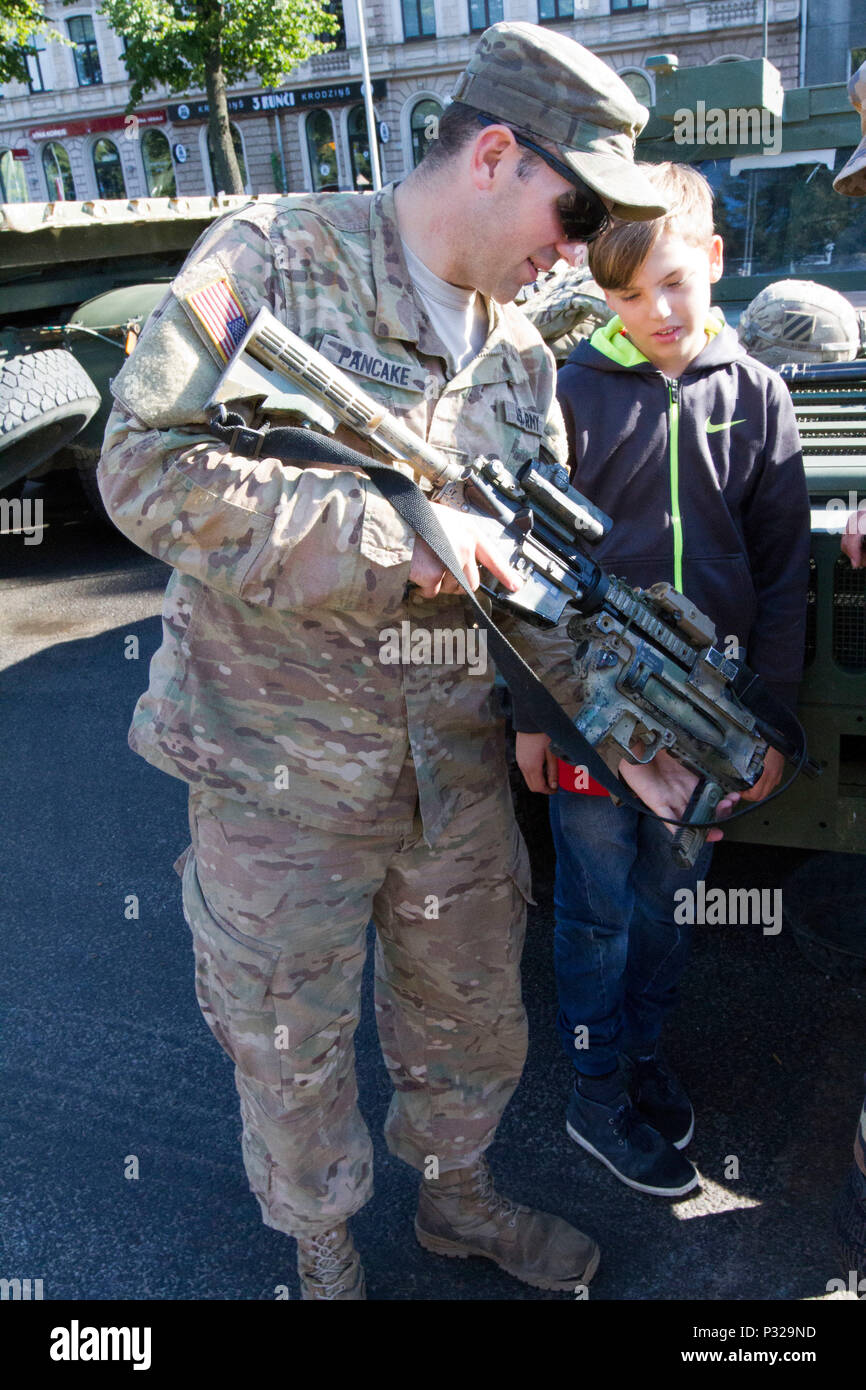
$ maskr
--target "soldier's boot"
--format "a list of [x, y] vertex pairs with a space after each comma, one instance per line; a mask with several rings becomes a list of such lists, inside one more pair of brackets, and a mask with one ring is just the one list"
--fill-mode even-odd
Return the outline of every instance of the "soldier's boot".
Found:
[[366, 1300], [365, 1280], [358, 1253], [355, 1248], [347, 1227], [344, 1223], [327, 1232], [297, 1239], [297, 1263], [301, 1286], [301, 1299], [306, 1300]]
[[424, 1249], [449, 1257], [481, 1256], [492, 1260], [514, 1277], [537, 1288], [573, 1291], [578, 1284], [587, 1284], [598, 1268], [600, 1252], [596, 1242], [559, 1217], [515, 1203], [496, 1192], [486, 1160], [480, 1159], [471, 1167], [444, 1173], [438, 1179], [422, 1181], [415, 1225], [416, 1237]]

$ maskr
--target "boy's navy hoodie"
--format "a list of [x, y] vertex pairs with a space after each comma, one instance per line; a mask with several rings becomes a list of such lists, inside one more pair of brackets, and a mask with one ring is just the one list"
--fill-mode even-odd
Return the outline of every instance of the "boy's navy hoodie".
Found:
[[663, 376], [624, 335], [618, 316], [578, 345], [560, 371], [557, 392], [568, 432], [573, 484], [614, 519], [612, 530], [592, 554], [604, 568], [636, 586], [669, 580], [714, 621], [720, 646], [734, 634], [747, 661], [780, 697], [793, 707], [802, 672], [810, 543], [809, 501], [795, 416], [788, 390], [778, 374], [744, 353], [732, 329], [708, 322], [711, 339], [676, 381]]
[[[709, 341], [677, 381], [665, 377], [625, 336], [618, 315], [577, 346], [559, 373], [557, 392], [569, 439], [572, 484], [613, 518], [613, 528], [591, 554], [606, 570], [641, 588], [666, 579], [715, 622], [719, 646], [735, 635], [746, 661], [778, 696], [793, 708], [802, 671], [810, 542], [809, 502], [794, 409], [782, 378], [743, 352], [733, 330], [708, 319]], [[515, 709], [515, 727], [526, 731], [535, 730], [529, 710]]]

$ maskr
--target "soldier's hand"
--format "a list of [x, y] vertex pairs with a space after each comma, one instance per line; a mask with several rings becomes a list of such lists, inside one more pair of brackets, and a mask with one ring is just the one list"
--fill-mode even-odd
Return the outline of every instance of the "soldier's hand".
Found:
[[761, 777], [753, 787], [746, 789], [740, 794], [743, 800], [757, 802], [763, 800], [773, 792], [781, 781], [785, 768], [785, 756], [775, 748], [769, 747], [764, 762], [764, 769]]
[[866, 503], [861, 503], [857, 511], [850, 516], [841, 543], [842, 552], [847, 556], [855, 569], [863, 566], [866, 561], [864, 554], [864, 541], [866, 541]]
[[[653, 811], [662, 817], [670, 816], [681, 820], [698, 779], [667, 752], [660, 750], [648, 764], [632, 764], [624, 760], [620, 762], [618, 771], [638, 797]], [[739, 793], [730, 793], [716, 806], [716, 817], [723, 820], [739, 799]], [[707, 833], [707, 840], [712, 843], [723, 838], [722, 829], [711, 828]], [[668, 829], [673, 836], [677, 827], [668, 825]]]
[[[503, 547], [492, 539], [482, 519], [433, 502], [439, 521], [449, 540], [469, 585], [473, 591], [479, 587], [480, 581], [479, 567], [483, 565], [512, 592], [520, 587], [521, 579], [509, 565]], [[416, 586], [424, 597], [431, 598], [441, 594], [454, 594], [462, 591], [457, 581], [444, 567], [421, 537], [416, 537], [410, 569], [409, 582]]]
[[552, 750], [550, 737], [543, 733], [530, 734], [518, 732], [516, 736], [516, 760], [529, 790], [550, 795], [558, 788], [558, 760]]

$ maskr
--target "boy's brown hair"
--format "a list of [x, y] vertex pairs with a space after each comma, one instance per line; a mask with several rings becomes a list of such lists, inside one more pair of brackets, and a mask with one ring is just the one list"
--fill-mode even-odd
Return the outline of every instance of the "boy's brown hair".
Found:
[[648, 221], [626, 222], [615, 219], [607, 230], [589, 244], [588, 261], [593, 278], [601, 288], [616, 291], [627, 288], [646, 260], [661, 235], [671, 230], [689, 244], [708, 247], [714, 233], [711, 187], [703, 175], [690, 166], [668, 162], [656, 165], [642, 164], [638, 166], [657, 188], [671, 208], [665, 216]]

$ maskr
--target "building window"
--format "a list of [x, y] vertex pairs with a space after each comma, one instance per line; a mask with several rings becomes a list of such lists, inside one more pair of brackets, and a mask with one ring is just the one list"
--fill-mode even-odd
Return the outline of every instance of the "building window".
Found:
[[70, 19], [66, 22], [70, 38], [74, 44], [74, 57], [79, 86], [102, 85], [101, 67], [92, 18], [88, 15]]
[[610, 0], [611, 13], [648, 8], [648, 0]]
[[[247, 190], [248, 181], [242, 141], [240, 133], [236, 125], [231, 124], [230, 128], [233, 146], [239, 169], [244, 190]], [[211, 173], [214, 189], [218, 191], [218, 179], [215, 171], [214, 156], [214, 150], [210, 132], [208, 128], [207, 145]]]
[[169, 142], [164, 133], [157, 129], [148, 129], [143, 135], [141, 141], [141, 151], [147, 189], [150, 196], [163, 197], [175, 197], [177, 192], [175, 174]]
[[402, 7], [404, 34], [406, 40], [432, 36], [436, 35], [434, 0], [402, 0]]
[[336, 146], [331, 115], [327, 110], [319, 108], [306, 115], [305, 132], [312, 179], [313, 191], [337, 191], [339, 186], [337, 165]]
[[22, 161], [15, 159], [10, 148], [0, 149], [0, 201], [11, 203], [22, 203], [28, 201], [28, 195], [26, 178]]
[[573, 18], [574, 14], [574, 0], [539, 0], [539, 22], [546, 22], [555, 21]]
[[317, 36], [321, 42], [331, 43], [334, 47], [331, 51], [346, 49], [346, 40], [345, 23], [342, 0], [326, 0], [324, 8], [339, 21], [339, 28], [336, 33], [322, 33]]
[[469, 0], [469, 8], [470, 30], [474, 32], [484, 30], [491, 25], [503, 21], [503, 0]]
[[126, 197], [125, 182], [118, 149], [114, 142], [103, 137], [93, 145], [93, 164], [99, 196], [108, 199], [122, 199]]
[[45, 52], [46, 46], [44, 36], [39, 34], [32, 34], [28, 40], [29, 47], [36, 48], [36, 52], [27, 56], [28, 82], [30, 93], [35, 94], [49, 90], [45, 77], [42, 56]]
[[373, 190], [373, 179], [369, 136], [365, 109], [361, 104], [352, 108], [348, 118], [348, 138], [353, 184], [356, 191], [364, 192]]
[[636, 71], [625, 71], [618, 74], [635, 97], [637, 101], [646, 107], [650, 107], [653, 103], [652, 90], [649, 80], [643, 73]]
[[431, 98], [426, 98], [416, 103], [411, 112], [410, 123], [413, 168], [418, 165], [429, 147], [438, 136], [438, 124], [443, 108], [439, 102]]
[[56, 142], [51, 142], [43, 147], [42, 160], [49, 200], [54, 201], [75, 201], [76, 193], [68, 153], [63, 145]]

